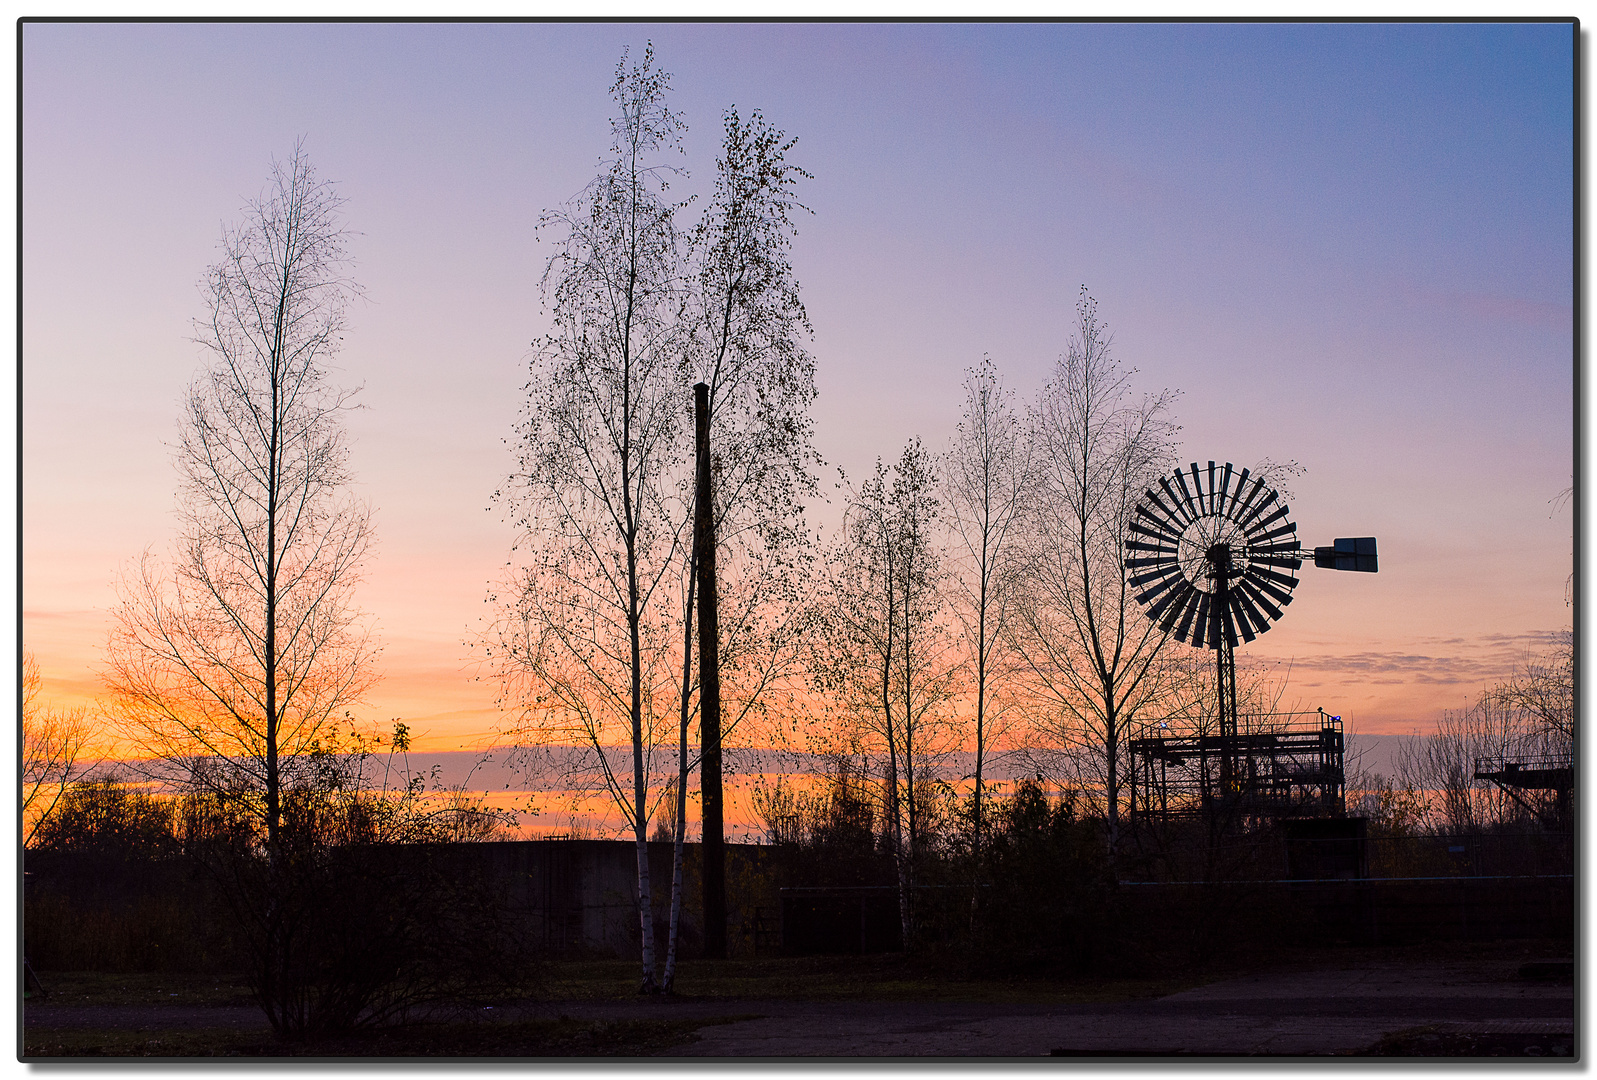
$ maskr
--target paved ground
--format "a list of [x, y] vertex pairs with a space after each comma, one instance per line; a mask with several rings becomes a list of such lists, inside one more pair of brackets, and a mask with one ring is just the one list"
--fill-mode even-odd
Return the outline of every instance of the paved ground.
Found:
[[1390, 1032], [1436, 1024], [1439, 1030], [1520, 1030], [1554, 1033], [1573, 1032], [1572, 988], [1458, 982], [1441, 969], [1340, 971], [1249, 977], [1211, 985], [1149, 1001], [1018, 1010], [999, 1007], [909, 1006], [867, 1014], [845, 1007], [788, 1012], [763, 1020], [700, 1030], [701, 1041], [685, 1049], [685, 1053], [712, 1055], [933, 1055], [1024, 1056], [1053, 1054], [1323, 1054], [1368, 1048]]
[[[1246, 976], [1144, 1001], [1090, 1005], [664, 1000], [546, 1004], [515, 1013], [601, 1019], [692, 1018], [751, 1014], [760, 1018], [700, 1028], [697, 1040], [672, 1051], [683, 1056], [786, 1057], [906, 1056], [968, 1056], [1256, 1054], [1303, 1055], [1344, 1053], [1368, 1047], [1393, 1032], [1428, 1026], [1438, 1033], [1515, 1032], [1553, 1052], [1571, 1047], [1575, 1008], [1573, 986], [1532, 982], [1458, 965], [1366, 964], [1306, 972]], [[240, 1031], [265, 1027], [256, 1009], [143, 1006], [83, 1008], [40, 1003], [26, 1008], [29, 1027], [237, 1027]]]

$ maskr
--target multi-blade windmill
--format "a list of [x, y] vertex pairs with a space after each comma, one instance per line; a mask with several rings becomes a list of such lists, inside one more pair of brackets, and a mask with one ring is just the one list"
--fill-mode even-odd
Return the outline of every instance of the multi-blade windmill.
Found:
[[[1298, 581], [1297, 571], [1305, 560], [1325, 569], [1377, 572], [1376, 540], [1372, 537], [1338, 538], [1330, 546], [1302, 549], [1287, 507], [1260, 476], [1210, 461], [1204, 470], [1195, 462], [1149, 489], [1135, 509], [1125, 547], [1124, 565], [1133, 594], [1151, 620], [1183, 643], [1216, 651], [1219, 740], [1196, 748], [1218, 752], [1220, 791], [1228, 797], [1262, 781], [1252, 755], [1255, 741], [1270, 749], [1268, 774], [1281, 778], [1281, 740], [1239, 738], [1234, 650], [1239, 641], [1250, 642], [1280, 619]], [[1336, 771], [1340, 790], [1340, 728], [1336, 729]], [[1185, 747], [1174, 752], [1184, 762]]]

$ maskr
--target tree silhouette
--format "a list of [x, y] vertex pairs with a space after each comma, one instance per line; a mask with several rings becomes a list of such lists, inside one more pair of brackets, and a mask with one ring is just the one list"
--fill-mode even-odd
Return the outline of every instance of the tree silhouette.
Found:
[[33, 653], [24, 651], [22, 665], [22, 704], [21, 717], [23, 734], [22, 787], [23, 846], [29, 846], [40, 829], [55, 811], [72, 783], [85, 775], [93, 765], [85, 765], [84, 754], [89, 734], [87, 709], [82, 707], [64, 710], [46, 706], [40, 699], [43, 681]]
[[[814, 397], [814, 363], [802, 346], [809, 329], [786, 253], [793, 234], [793, 184], [806, 173], [783, 160], [793, 142], [756, 113], [746, 119], [729, 109], [714, 193], [695, 232], [681, 236], [667, 193], [683, 122], [666, 104], [670, 76], [656, 68], [652, 46], [635, 65], [623, 54], [611, 90], [617, 109], [606, 168], [572, 203], [545, 214], [543, 226], [559, 237], [543, 281], [554, 329], [536, 345], [525, 417], [519, 428], [520, 465], [503, 493], [528, 553], [503, 595], [490, 651], [517, 721], [524, 768], [560, 768], [574, 788], [613, 804], [636, 842], [645, 990], [655, 988], [655, 947], [646, 848], [648, 823], [667, 793], [688, 791], [689, 731], [695, 704], [691, 626], [695, 581], [688, 529], [694, 506], [693, 384], [708, 385], [719, 578], [716, 589], [726, 735], [761, 710], [761, 697], [795, 668], [801, 624], [786, 615], [807, 550], [798, 499], [814, 489], [808, 408]], [[677, 846], [665, 986], [673, 977], [681, 894], [680, 847], [686, 825], [686, 797], [670, 803]]]
[[[677, 145], [682, 124], [664, 102], [670, 76], [656, 68], [651, 47], [637, 66], [624, 53], [611, 88], [618, 110], [607, 169], [569, 204], [545, 215], [543, 226], [561, 234], [543, 280], [554, 328], [537, 346], [519, 438], [520, 466], [505, 494], [531, 555], [504, 600], [495, 654], [499, 673], [523, 718], [517, 733], [542, 746], [574, 742], [581, 750], [572, 764], [618, 808], [636, 843], [644, 989], [655, 989], [654, 934], [647, 837], [677, 698], [671, 587], [683, 580], [686, 527], [691, 511], [686, 368], [678, 317], [682, 307], [677, 234], [665, 194], [668, 169], [654, 159]], [[613, 752], [624, 740], [630, 754]]]
[[105, 670], [121, 730], [141, 755], [141, 772], [179, 785], [234, 825], [203, 859], [217, 877], [251, 943], [253, 988], [275, 1031], [298, 1034], [329, 1020], [329, 999], [311, 991], [316, 969], [302, 964], [304, 942], [322, 929], [326, 907], [298, 902], [336, 844], [316, 827], [316, 815], [303, 813], [328, 790], [325, 744], [375, 679], [376, 652], [352, 597], [372, 541], [369, 511], [351, 496], [343, 415], [353, 395], [332, 385], [327, 366], [346, 332], [345, 304], [360, 291], [346, 276], [349, 260], [339, 198], [298, 145], [288, 163], [274, 166], [267, 192], [247, 206], [244, 222], [223, 230], [223, 258], [206, 276], [207, 318], [196, 322], [197, 340], [212, 354], [209, 368], [188, 389], [179, 446], [181, 528], [170, 567], [146, 552], [135, 573], [123, 578]]
[[327, 366], [346, 332], [345, 303], [360, 291], [345, 275], [349, 264], [340, 200], [331, 184], [319, 180], [301, 145], [286, 164], [273, 166], [268, 192], [248, 205], [244, 223], [224, 229], [223, 258], [206, 276], [208, 317], [196, 323], [197, 339], [212, 355], [211, 366], [189, 387], [176, 459], [182, 481], [179, 500], [182, 526], [169, 568], [146, 552], [135, 573], [122, 579], [105, 672], [123, 731], [140, 752], [168, 776], [234, 800], [260, 822], [272, 852], [280, 846], [284, 791], [305, 778], [310, 754], [329, 723], [355, 704], [374, 681], [376, 652], [351, 596], [372, 541], [369, 512], [348, 493], [347, 447], [342, 417], [353, 395], [330, 384]]
[[989, 357], [966, 375], [964, 412], [956, 437], [945, 459], [942, 478], [947, 521], [954, 539], [957, 607], [973, 672], [975, 750], [972, 805], [972, 856], [979, 873], [983, 830], [984, 766], [995, 735], [993, 701], [994, 675], [1004, 673], [1014, 660], [1004, 645], [1009, 644], [1022, 518], [1034, 487], [1031, 440]]
[[1126, 726], [1157, 693], [1157, 660], [1168, 636], [1144, 615], [1132, 597], [1122, 566], [1123, 544], [1137, 500], [1171, 462], [1176, 425], [1170, 420], [1171, 391], [1135, 399], [1129, 386], [1132, 373], [1112, 359], [1110, 335], [1098, 317], [1096, 302], [1083, 286], [1078, 302], [1076, 332], [1039, 399], [1033, 423], [1040, 489], [1029, 514], [1025, 596], [1017, 609], [1017, 628], [1033, 715], [1045, 744], [1060, 751], [1037, 763], [1051, 771], [1075, 771], [1093, 786], [1101, 786], [1110, 847], [1116, 844], [1121, 781], [1120, 759]]
[[947, 620], [945, 556], [937, 541], [941, 509], [931, 455], [914, 439], [891, 470], [878, 461], [874, 474], [851, 496], [842, 544], [831, 555], [826, 632], [816, 644], [816, 684], [822, 698], [833, 703], [834, 737], [865, 759], [880, 779], [880, 820], [897, 872], [901, 921], [906, 945], [913, 940], [915, 887], [928, 810], [925, 802], [935, 767], [951, 748], [948, 704], [961, 667]]

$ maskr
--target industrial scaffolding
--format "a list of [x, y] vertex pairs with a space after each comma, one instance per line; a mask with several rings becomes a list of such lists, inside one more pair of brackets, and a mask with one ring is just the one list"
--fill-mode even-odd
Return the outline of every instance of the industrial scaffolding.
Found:
[[1131, 813], [1134, 818], [1173, 818], [1221, 813], [1229, 817], [1268, 818], [1341, 815], [1344, 811], [1344, 737], [1341, 717], [1319, 711], [1238, 715], [1235, 734], [1210, 733], [1201, 725], [1196, 733], [1172, 734], [1169, 721], [1145, 724], [1140, 735], [1129, 740]]

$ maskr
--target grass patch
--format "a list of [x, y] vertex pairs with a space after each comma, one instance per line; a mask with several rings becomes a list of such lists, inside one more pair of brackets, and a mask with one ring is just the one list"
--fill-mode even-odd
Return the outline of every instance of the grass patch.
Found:
[[[675, 997], [685, 1000], [922, 1001], [935, 1002], [1096, 1003], [1155, 997], [1200, 984], [1210, 977], [1207, 972], [1177, 972], [1148, 978], [968, 979], [955, 977], [935, 958], [880, 955], [748, 958], [723, 961], [679, 960]], [[174, 973], [39, 972], [47, 996], [41, 1002], [53, 1006], [148, 1005], [250, 1006], [254, 1003], [243, 977]], [[551, 961], [539, 968], [539, 985], [493, 999], [498, 1005], [523, 1000], [584, 1001], [636, 1001], [642, 972], [637, 960], [590, 959]]]
[[550, 1057], [651, 1056], [696, 1040], [696, 1029], [754, 1018], [751, 1014], [688, 1020], [642, 1020], [584, 1021], [567, 1018], [488, 1023], [423, 1024], [299, 1042], [280, 1041], [266, 1035], [222, 1029], [200, 1029], [184, 1031], [124, 1030], [48, 1030], [24, 1036], [23, 1058], [79, 1057], [94, 1058], [241, 1057], [252, 1058], [317, 1057]]
[[50, 1005], [95, 1006], [104, 1005], [181, 1005], [246, 1006], [254, 1003], [248, 985], [242, 977], [188, 973], [112, 973], [91, 971], [51, 972], [37, 973], [47, 996], [39, 1000]]

